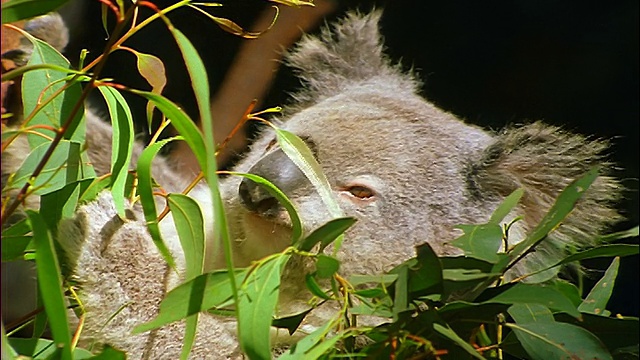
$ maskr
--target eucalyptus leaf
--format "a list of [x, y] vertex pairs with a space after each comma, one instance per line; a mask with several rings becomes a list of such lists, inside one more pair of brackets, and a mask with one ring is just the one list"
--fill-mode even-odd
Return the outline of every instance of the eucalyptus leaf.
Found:
[[607, 316], [611, 313], [605, 308], [612, 294], [620, 263], [620, 258], [616, 256], [606, 271], [604, 275], [594, 286], [582, 303], [578, 308], [581, 312], [590, 313]]
[[540, 304], [534, 303], [519, 303], [513, 305], [509, 307], [508, 312], [517, 324], [521, 324], [533, 322], [555, 322], [552, 312], [545, 306]]
[[449, 243], [463, 250], [466, 256], [486, 261], [492, 263], [497, 263], [500, 259], [498, 252], [501, 246], [503, 233], [502, 229], [499, 224], [490, 223], [479, 225], [458, 225], [455, 227], [465, 231], [463, 235]]
[[299, 243], [298, 248], [303, 251], [311, 251], [316, 244], [320, 243], [321, 247], [319, 251], [321, 251], [353, 225], [357, 219], [348, 217], [349, 218], [339, 218], [333, 219], [316, 229]]
[[279, 255], [261, 263], [259, 267], [250, 272], [242, 285], [238, 294], [239, 298], [238, 309], [238, 322], [240, 342], [243, 351], [252, 359], [271, 359], [271, 338], [270, 331], [273, 315], [275, 311], [279, 296], [280, 280], [281, 272], [291, 255]]
[[603, 360], [612, 359], [611, 355], [599, 339], [587, 330], [570, 324], [557, 322], [532, 322], [524, 324], [515, 324], [507, 323], [505, 325], [515, 332], [516, 336], [532, 360], [565, 359], [598, 359]]
[[9, 23], [38, 16], [43, 15], [55, 10], [70, 0], [50, 0], [46, 1], [38, 0], [11, 0], [2, 3], [2, 24]]
[[320, 278], [330, 278], [339, 270], [340, 262], [336, 259], [332, 257], [323, 254], [319, 254], [316, 261], [316, 266], [317, 276]]
[[175, 261], [171, 253], [163, 241], [158, 223], [156, 207], [153, 193], [152, 170], [152, 164], [153, 160], [163, 146], [169, 142], [178, 138], [169, 138], [151, 145], [144, 149], [139, 158], [137, 166], [138, 182], [138, 192], [140, 197], [144, 215], [149, 233], [154, 243], [166, 262], [174, 269], [176, 268]]
[[38, 285], [48, 319], [49, 326], [55, 342], [61, 349], [61, 360], [72, 359], [71, 346], [71, 337], [68, 322], [64, 294], [62, 288], [62, 282], [60, 268], [52, 239], [49, 233], [45, 222], [40, 214], [31, 210], [27, 210], [27, 214], [33, 230], [33, 236], [36, 249], [36, 264]]
[[107, 104], [112, 126], [111, 182], [114, 205], [120, 217], [124, 219], [125, 213], [124, 202], [126, 197], [125, 192], [129, 167], [134, 144], [134, 127], [132, 115], [129, 107], [125, 99], [115, 88], [108, 86], [100, 86], [98, 88], [102, 94]]

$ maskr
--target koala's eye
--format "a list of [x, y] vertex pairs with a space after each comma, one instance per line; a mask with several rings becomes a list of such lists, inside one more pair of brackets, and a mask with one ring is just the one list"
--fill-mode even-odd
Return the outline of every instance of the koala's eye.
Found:
[[352, 185], [354, 186], [349, 186], [344, 189], [344, 191], [348, 192], [350, 195], [356, 198], [363, 200], [369, 200], [374, 198], [375, 196], [375, 192], [371, 189], [365, 186], [359, 185]]

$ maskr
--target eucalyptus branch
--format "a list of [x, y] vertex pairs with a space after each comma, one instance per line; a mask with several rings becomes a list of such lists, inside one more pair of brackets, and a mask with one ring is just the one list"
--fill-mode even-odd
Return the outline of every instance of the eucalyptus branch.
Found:
[[[86, 98], [94, 87], [94, 84], [105, 65], [107, 56], [102, 56], [100, 62], [98, 62], [88, 84], [84, 88], [78, 100], [74, 105], [64, 123], [60, 128], [55, 137], [49, 146], [43, 157], [34, 170], [30, 178], [21, 189], [16, 197], [13, 201], [2, 214], [0, 224], [4, 225], [11, 214], [13, 214], [25, 197], [33, 180], [43, 171], [46, 164], [51, 157], [57, 146], [63, 138], [64, 134], [71, 124], [75, 117], [82, 107]], [[106, 45], [102, 55], [108, 54], [116, 42], [116, 39], [123, 30], [125, 25], [133, 14], [134, 6], [128, 10], [125, 16], [125, 21], [118, 23], [114, 29], [112, 35]], [[73, 83], [81, 75], [75, 75], [68, 83]]]

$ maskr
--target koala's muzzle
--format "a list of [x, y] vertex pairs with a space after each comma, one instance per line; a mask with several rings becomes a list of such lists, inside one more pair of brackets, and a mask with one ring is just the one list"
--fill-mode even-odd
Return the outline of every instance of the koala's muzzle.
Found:
[[[307, 184], [308, 180], [304, 174], [289, 158], [281, 149], [276, 149], [259, 160], [249, 171], [249, 173], [260, 176], [271, 182], [284, 193], [288, 196], [295, 190]], [[265, 217], [275, 217], [281, 212], [282, 208], [276, 198], [270, 193], [268, 189], [257, 183], [245, 177], [241, 183], [238, 190], [241, 201], [246, 208]]]

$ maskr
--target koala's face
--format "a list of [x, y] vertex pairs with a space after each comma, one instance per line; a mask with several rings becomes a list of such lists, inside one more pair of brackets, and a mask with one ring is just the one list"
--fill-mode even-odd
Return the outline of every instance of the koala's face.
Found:
[[[480, 145], [491, 139], [483, 131], [467, 126], [418, 97], [394, 96], [362, 86], [323, 101], [292, 116], [282, 127], [302, 138], [312, 151], [323, 170], [343, 211], [359, 221], [348, 231], [339, 255], [345, 272], [383, 271], [414, 255], [414, 246], [432, 239], [442, 240], [431, 245], [441, 253], [452, 252], [442, 243], [453, 238], [451, 225], [461, 222], [461, 214], [451, 213], [452, 204], [464, 202], [462, 169], [465, 152], [473, 148], [468, 142]], [[234, 197], [229, 213], [231, 230], [238, 241], [238, 265], [247, 265], [249, 261], [283, 249], [291, 243], [291, 228], [287, 213], [268, 192], [249, 180], [245, 180], [230, 189], [226, 197]], [[266, 133], [256, 144], [241, 170], [265, 177], [281, 189], [296, 206], [307, 234], [331, 218], [319, 195], [305, 176], [278, 147], [273, 133]]]

